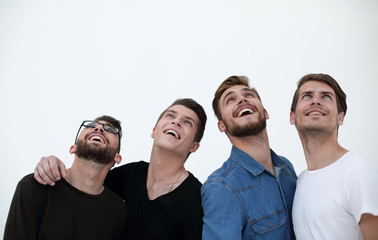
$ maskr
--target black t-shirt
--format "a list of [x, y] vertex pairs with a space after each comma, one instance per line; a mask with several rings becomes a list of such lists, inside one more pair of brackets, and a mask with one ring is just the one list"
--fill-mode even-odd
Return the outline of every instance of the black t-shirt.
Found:
[[188, 177], [174, 190], [153, 200], [149, 200], [146, 185], [148, 168], [149, 163], [141, 161], [128, 164], [112, 169], [105, 180], [105, 184], [122, 197], [126, 201], [128, 208], [128, 219], [126, 231], [127, 239], [137, 240], [156, 239], [173, 240], [186, 239], [191, 240], [202, 239], [202, 223], [203, 212], [201, 204], [200, 188], [202, 184], [190, 172]]
[[109, 189], [105, 187], [103, 192], [98, 195], [92, 195], [82, 192], [71, 185], [64, 179], [58, 181], [54, 187], [39, 184], [34, 178], [32, 173], [22, 179], [18, 184], [12, 201], [8, 216], [4, 234], [4, 240], [24, 240], [39, 239], [64, 240], [68, 239], [73, 240], [89, 239], [94, 240], [124, 239], [124, 231], [126, 222], [127, 210], [125, 202], [118, 196]]

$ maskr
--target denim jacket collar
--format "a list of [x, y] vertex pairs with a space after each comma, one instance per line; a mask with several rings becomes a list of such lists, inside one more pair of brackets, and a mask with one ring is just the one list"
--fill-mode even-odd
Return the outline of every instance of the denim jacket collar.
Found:
[[[241, 166], [251, 173], [256, 176], [262, 173], [262, 172], [267, 169], [261, 164], [253, 158], [243, 151], [232, 145], [232, 149], [231, 153], [230, 158], [236, 162]], [[270, 149], [272, 160], [275, 168], [282, 169], [286, 165], [284, 161], [282, 161], [276, 153], [271, 149]]]

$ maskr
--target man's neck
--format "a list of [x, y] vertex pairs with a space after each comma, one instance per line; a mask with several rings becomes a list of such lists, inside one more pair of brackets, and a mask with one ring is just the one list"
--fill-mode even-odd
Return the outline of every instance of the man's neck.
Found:
[[186, 156], [184, 155], [175, 153], [171, 151], [153, 148], [151, 155], [148, 171], [147, 180], [147, 188], [150, 200], [152, 200], [173, 190], [177, 187], [188, 177], [189, 173], [185, 169], [184, 164], [186, 160]]
[[311, 171], [320, 169], [325, 167], [333, 163], [343, 156], [347, 151], [347, 150], [340, 146], [337, 141], [337, 132], [329, 136], [324, 135], [320, 135], [314, 136], [315, 135], [304, 136], [300, 136], [305, 155], [308, 168]]
[[103, 184], [105, 178], [107, 174], [111, 167], [111, 165], [103, 165], [84, 160], [77, 158], [76, 157], [71, 167], [67, 171], [67, 175], [66, 180], [73, 186], [83, 192], [93, 195], [97, 195], [101, 193], [104, 189]]
[[230, 140], [233, 145], [239, 149], [246, 153], [257, 161], [261, 164], [274, 175], [275, 175], [274, 167], [272, 159], [270, 150], [269, 141], [266, 128], [259, 135], [246, 137], [243, 138], [230, 136]]

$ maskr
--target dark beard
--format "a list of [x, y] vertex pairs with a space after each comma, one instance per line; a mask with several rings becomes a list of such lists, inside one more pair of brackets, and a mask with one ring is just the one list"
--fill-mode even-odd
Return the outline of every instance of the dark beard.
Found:
[[261, 116], [259, 116], [258, 121], [257, 123], [250, 123], [246, 125], [242, 126], [238, 126], [233, 124], [231, 127], [229, 126], [224, 122], [224, 124], [229, 132], [230, 135], [236, 137], [244, 137], [255, 136], [261, 133], [266, 127], [266, 118], [264, 118]]
[[104, 148], [103, 149], [89, 144], [83, 140], [78, 140], [77, 143], [76, 155], [79, 157], [99, 164], [106, 165], [112, 162], [117, 152], [117, 150], [116, 149], [112, 149], [108, 147]]

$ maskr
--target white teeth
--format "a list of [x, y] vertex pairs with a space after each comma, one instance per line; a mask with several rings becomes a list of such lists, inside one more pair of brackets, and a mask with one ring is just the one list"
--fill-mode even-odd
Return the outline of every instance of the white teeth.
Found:
[[97, 141], [97, 140], [101, 142], [103, 142], [103, 139], [101, 137], [97, 136], [93, 136], [88, 140], [93, 140]]
[[309, 115], [322, 115], [322, 113], [320, 112], [313, 112], [309, 113]]
[[238, 117], [241, 117], [244, 113], [248, 113], [252, 114], [256, 111], [251, 110], [253, 109], [246, 108], [244, 109], [243, 109], [239, 112]]
[[173, 134], [178, 140], [179, 138], [179, 137], [177, 133], [175, 131], [171, 130], [168, 130], [164, 132], [167, 134]]

